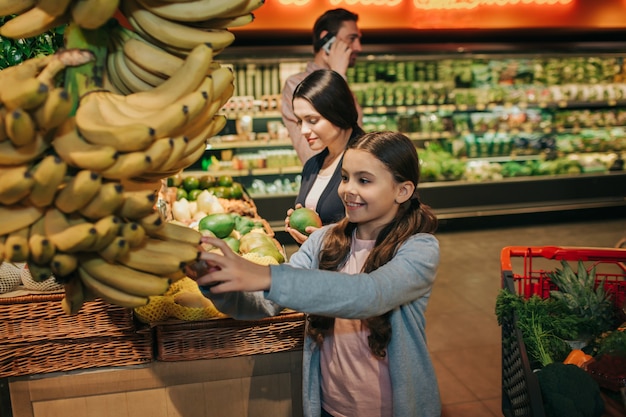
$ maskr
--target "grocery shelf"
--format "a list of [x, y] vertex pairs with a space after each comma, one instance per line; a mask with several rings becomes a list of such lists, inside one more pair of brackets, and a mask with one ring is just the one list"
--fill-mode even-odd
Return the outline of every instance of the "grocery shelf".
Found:
[[[537, 216], [560, 216], [566, 213], [588, 213], [591, 218], [594, 212], [600, 213], [604, 210], [626, 214], [626, 171], [615, 172], [569, 175], [555, 175], [532, 177], [505, 178], [500, 180], [477, 182], [458, 181], [426, 182], [419, 185], [420, 198], [426, 204], [430, 205], [437, 215], [443, 228], [466, 221], [505, 219], [509, 224], [515, 224], [519, 218], [530, 215]], [[295, 200], [295, 195], [254, 196], [258, 211], [270, 224], [275, 230], [282, 230], [287, 209], [292, 208]]]
[[291, 147], [293, 143], [289, 140], [272, 140], [266, 141], [262, 140], [248, 141], [235, 140], [231, 141], [219, 141], [211, 141], [207, 143], [206, 150], [214, 150], [241, 149], [245, 149], [282, 147], [288, 146]]

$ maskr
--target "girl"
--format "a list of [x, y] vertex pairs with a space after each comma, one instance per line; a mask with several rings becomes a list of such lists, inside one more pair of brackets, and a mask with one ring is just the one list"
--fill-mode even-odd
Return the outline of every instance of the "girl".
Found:
[[[302, 173], [302, 183], [296, 201], [296, 208], [303, 206], [318, 212], [323, 224], [335, 223], [344, 217], [345, 211], [342, 202], [337, 193], [337, 188], [341, 180], [340, 164], [345, 150], [349, 142], [364, 133], [358, 124], [358, 113], [353, 95], [345, 79], [335, 71], [322, 69], [313, 72], [298, 85], [293, 96], [293, 107], [303, 139], [308, 143], [309, 148], [317, 154], [306, 161]], [[289, 216], [293, 210], [289, 208], [285, 222], [285, 230], [301, 245], [308, 237], [289, 226]], [[315, 228], [309, 227], [306, 232], [311, 233]]]
[[196, 279], [203, 292], [212, 299], [220, 310], [237, 318], [257, 318], [278, 313], [284, 307], [308, 313], [308, 320], [303, 362], [304, 412], [305, 417], [333, 416], [338, 417], [439, 417], [441, 412], [437, 383], [425, 339], [425, 309], [430, 296], [439, 260], [439, 245], [433, 234], [437, 225], [436, 217], [428, 206], [420, 202], [418, 195], [419, 163], [415, 147], [405, 135], [393, 132], [377, 132], [366, 134], [348, 146], [342, 164], [342, 180], [338, 190], [346, 211], [346, 217], [338, 223], [316, 230], [291, 258], [289, 264], [270, 266], [255, 265], [235, 254], [219, 239], [205, 238], [225, 254], [202, 253], [200, 258], [207, 262], [208, 272]]

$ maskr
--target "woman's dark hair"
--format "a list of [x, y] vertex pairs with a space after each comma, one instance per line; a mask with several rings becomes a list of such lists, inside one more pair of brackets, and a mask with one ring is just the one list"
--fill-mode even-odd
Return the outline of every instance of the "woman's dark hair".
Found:
[[[401, 133], [385, 131], [367, 133], [348, 145], [346, 152], [356, 149], [365, 151], [373, 155], [387, 167], [397, 182], [411, 181], [415, 186], [415, 191], [410, 199], [401, 204], [395, 218], [381, 230], [376, 239], [375, 245], [365, 262], [362, 272], [372, 272], [392, 259], [400, 245], [417, 233], [434, 233], [438, 223], [435, 215], [429, 206], [420, 202], [417, 190], [420, 171], [417, 151], [411, 140]], [[320, 257], [319, 268], [325, 270], [339, 270], [349, 256], [353, 231], [358, 226], [344, 218], [325, 234]], [[389, 317], [391, 311], [380, 316], [367, 319], [366, 323], [370, 331], [368, 338], [370, 349], [374, 355], [383, 358], [386, 354], [386, 348], [391, 338], [391, 327]], [[318, 343], [322, 343], [325, 335], [333, 324], [334, 318], [310, 315], [308, 319], [307, 331]]]
[[328, 120], [334, 125], [342, 129], [347, 129], [351, 128], [360, 130], [358, 123], [358, 113], [354, 97], [346, 80], [338, 73], [329, 69], [321, 69], [313, 72], [306, 77], [296, 88], [293, 95], [293, 99], [300, 98], [308, 101], [321, 116]]
[[342, 8], [338, 8], [336, 9], [328, 10], [315, 21], [313, 28], [313, 40], [314, 52], [316, 53], [320, 50], [322, 46], [320, 42], [322, 32], [326, 31], [336, 36], [344, 21], [351, 21], [358, 22], [358, 15]]

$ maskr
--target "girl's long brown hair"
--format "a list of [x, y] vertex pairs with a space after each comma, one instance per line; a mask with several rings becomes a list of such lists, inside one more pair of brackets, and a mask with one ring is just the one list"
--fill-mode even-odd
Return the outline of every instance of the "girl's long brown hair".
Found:
[[[416, 233], [434, 233], [437, 227], [437, 219], [430, 207], [420, 202], [417, 190], [420, 172], [417, 152], [412, 142], [401, 133], [384, 131], [367, 133], [349, 145], [347, 149], [357, 149], [367, 151], [381, 161], [389, 170], [397, 182], [411, 181], [415, 186], [415, 191], [412, 197], [400, 206], [395, 218], [383, 228], [377, 237], [375, 245], [365, 262], [362, 271], [366, 273], [372, 272], [392, 259], [400, 245]], [[344, 218], [326, 233], [320, 254], [319, 269], [338, 271], [349, 257], [353, 232], [358, 225]], [[391, 338], [390, 311], [382, 315], [366, 319], [365, 322], [370, 331], [368, 338], [369, 347], [375, 356], [381, 358], [386, 357], [386, 349]], [[308, 320], [307, 333], [320, 345], [334, 324], [334, 318], [325, 316], [309, 315]]]

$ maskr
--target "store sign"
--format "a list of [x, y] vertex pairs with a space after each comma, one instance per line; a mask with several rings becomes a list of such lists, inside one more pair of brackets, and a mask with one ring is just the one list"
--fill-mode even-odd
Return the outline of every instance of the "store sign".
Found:
[[[395, 6], [401, 4], [405, 0], [330, 0], [329, 3], [331, 6], [338, 7], [361, 6]], [[313, 2], [313, 0], [279, 0], [278, 3], [285, 5], [304, 6], [309, 4]]]
[[605, 29], [626, 28], [626, 0], [447, 0], [270, 0], [254, 12], [255, 18], [252, 23], [243, 27], [233, 28], [234, 32], [251, 30], [268, 31], [284, 30], [310, 32], [316, 18], [329, 9], [342, 7], [359, 14], [359, 27], [363, 30], [426, 29], [529, 29], [562, 28], [575, 29], [584, 28]]
[[572, 3], [574, 0], [413, 0], [413, 3], [416, 8], [429, 10], [434, 9], [473, 9], [480, 6], [509, 6], [521, 4], [533, 4], [550, 6], [555, 5], [566, 5]]

